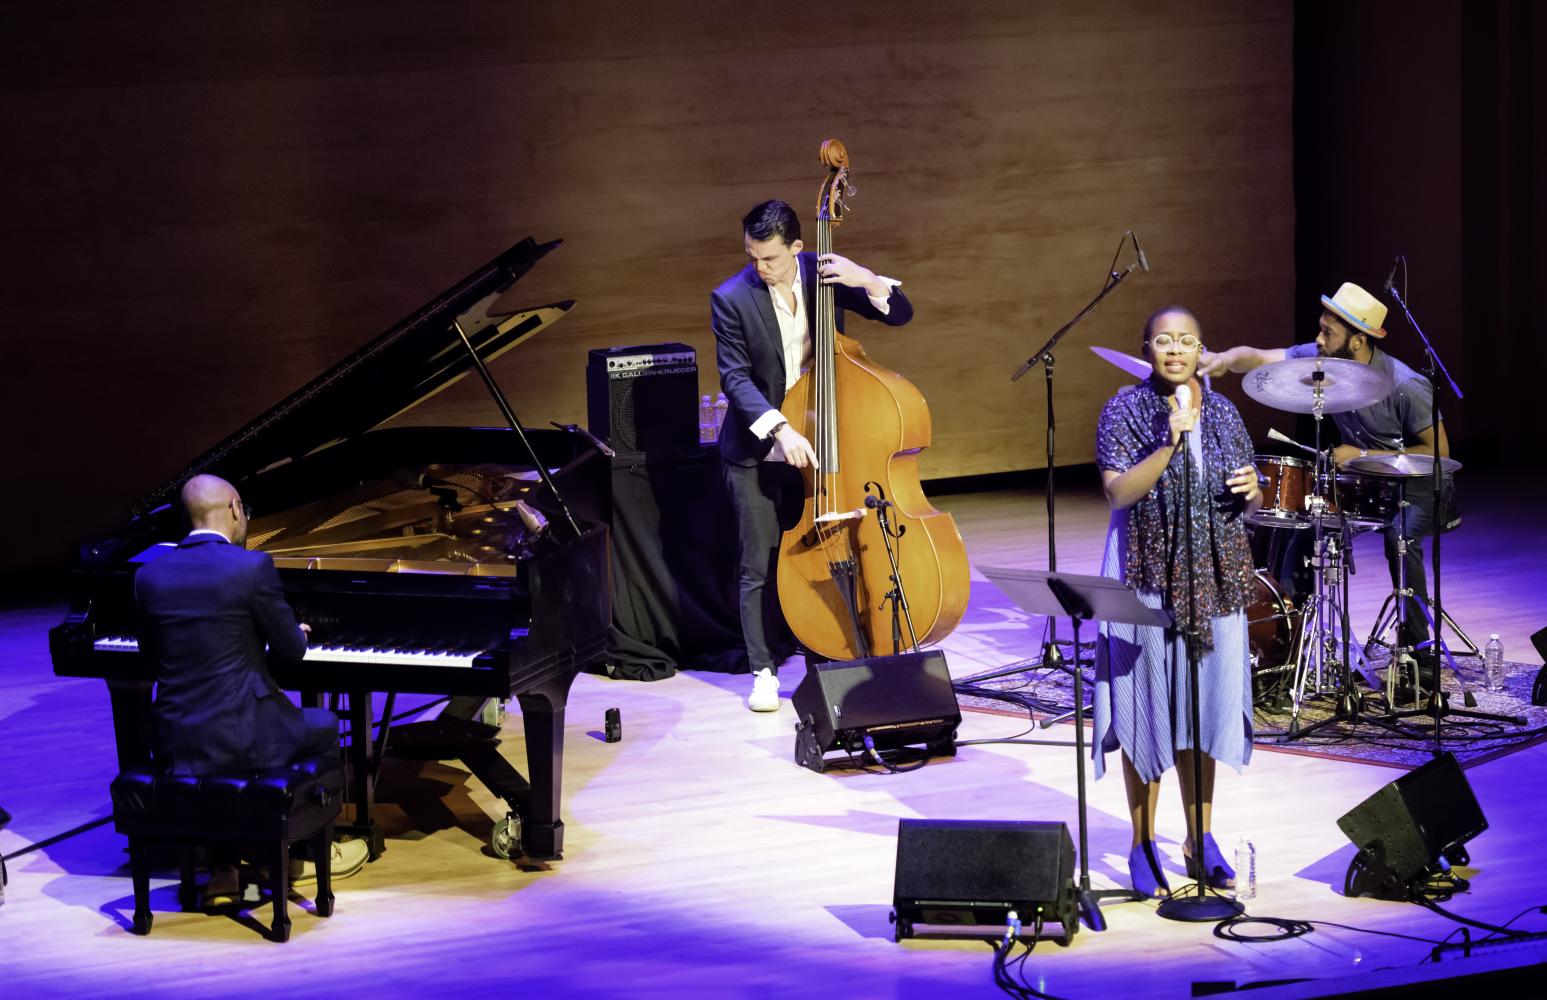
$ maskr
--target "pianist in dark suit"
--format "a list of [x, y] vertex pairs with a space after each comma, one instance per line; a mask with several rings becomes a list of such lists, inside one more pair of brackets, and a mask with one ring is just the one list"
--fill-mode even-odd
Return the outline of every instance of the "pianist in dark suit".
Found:
[[155, 759], [172, 773], [196, 775], [274, 767], [337, 747], [337, 716], [323, 709], [297, 708], [276, 686], [266, 667], [267, 656], [293, 661], [301, 659], [307, 647], [307, 629], [299, 624], [286, 601], [271, 556], [244, 548], [248, 514], [235, 488], [218, 477], [203, 475], [190, 479], [181, 492], [193, 529], [170, 553], [143, 566], [135, 576], [135, 595], [141, 618], [141, 640], [157, 665], [157, 688], [153, 707]]
[[720, 285], [711, 295], [711, 313], [721, 384], [730, 404], [719, 439], [726, 480], [738, 523], [740, 618], [754, 684], [747, 705], [753, 711], [775, 711], [779, 703], [778, 664], [773, 662], [766, 636], [779, 620], [773, 575], [781, 531], [798, 521], [805, 491], [799, 469], [815, 464], [816, 456], [810, 441], [786, 423], [777, 407], [812, 358], [817, 281], [833, 287], [839, 330], [846, 311], [893, 326], [905, 325], [912, 318], [912, 307], [895, 283], [839, 255], [804, 253], [799, 218], [783, 201], [768, 201], [754, 207], [743, 219], [744, 249], [750, 262], [737, 274]]
[[[271, 768], [299, 758], [338, 750], [338, 718], [329, 710], [296, 707], [278, 688], [267, 670], [267, 656], [299, 661], [307, 647], [307, 627], [299, 624], [284, 597], [277, 571], [269, 554], [244, 549], [249, 512], [233, 485], [210, 474], [190, 478], [180, 495], [193, 529], [174, 549], [140, 567], [134, 581], [142, 648], [156, 662], [156, 692], [152, 708], [154, 755], [158, 765], [173, 773], [195, 775]], [[221, 864], [212, 875], [205, 902], [234, 893], [235, 867]], [[365, 859], [364, 843], [350, 846], [336, 873], [344, 876]]]

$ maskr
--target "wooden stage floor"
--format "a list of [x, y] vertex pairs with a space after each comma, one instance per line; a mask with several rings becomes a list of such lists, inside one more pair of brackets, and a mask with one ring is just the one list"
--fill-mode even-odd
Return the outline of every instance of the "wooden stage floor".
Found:
[[[893, 941], [888, 917], [899, 817], [1076, 821], [1074, 753], [1068, 748], [978, 744], [912, 774], [814, 773], [793, 765], [793, 709], [755, 716], [743, 708], [746, 677], [688, 673], [652, 685], [581, 675], [569, 701], [565, 779], [566, 859], [534, 869], [495, 859], [485, 847], [495, 806], [456, 766], [429, 764], [419, 777], [393, 770], [381, 814], [392, 836], [383, 858], [338, 886], [336, 915], [324, 921], [292, 904], [293, 938], [277, 946], [231, 918], [178, 913], [169, 876], [153, 882], [154, 932], [145, 939], [128, 933], [131, 896], [122, 839], [107, 826], [15, 859], [0, 922], [0, 994], [10, 997], [267, 996], [426, 991], [453, 996], [505, 991], [558, 996], [995, 996], [988, 947], [974, 941]], [[1222, 768], [1214, 822], [1222, 845], [1248, 833], [1259, 847], [1260, 891], [1252, 915], [1318, 920], [1426, 939], [1445, 938], [1457, 925], [1414, 905], [1343, 898], [1340, 883], [1352, 851], [1334, 821], [1400, 772], [1383, 767], [1261, 750], [1241, 775]], [[1213, 937], [1211, 926], [1164, 921], [1149, 902], [1109, 905], [1107, 932], [1081, 931], [1071, 948], [1040, 943], [1028, 963], [1035, 984], [1058, 997], [1189, 996], [1195, 983], [1344, 977], [1386, 967], [1414, 972], [1430, 950], [1423, 942], [1325, 926], [1298, 940], [1242, 945]], [[61, 608], [18, 608], [0, 615], [0, 801], [16, 818], [0, 835], [3, 854], [104, 815], [114, 763], [106, 694], [101, 682], [53, 677], [44, 632], [63, 617]], [[1510, 659], [1535, 661], [1527, 636], [1547, 622], [1546, 531], [1518, 489], [1467, 491], [1467, 526], [1445, 539], [1447, 607], [1474, 638], [1500, 630]], [[1498, 923], [1547, 901], [1540, 827], [1547, 818], [1547, 746], [1537, 745], [1467, 772], [1491, 828], [1471, 843], [1473, 891], [1448, 905], [1465, 916]], [[940, 499], [957, 516], [974, 564], [1046, 565], [1042, 494], [999, 492]], [[979, 578], [967, 621], [944, 645], [955, 676], [1032, 656], [1042, 632]], [[1097, 886], [1125, 885], [1128, 830], [1121, 782], [1113, 776], [1090, 786], [1091, 869]], [[1091, 573], [1107, 518], [1098, 493], [1082, 485], [1061, 497], [1060, 568]], [[1352, 616], [1366, 630], [1387, 588], [1376, 540], [1361, 539]], [[1179, 885], [1182, 816], [1169, 776], [1159, 825], [1172, 882]], [[1015, 717], [966, 712], [961, 738], [1014, 737], [1025, 727]], [[622, 710], [624, 740], [608, 745], [599, 735], [607, 707]], [[510, 717], [505, 751], [520, 760], [519, 720]], [[793, 660], [783, 675], [786, 697], [801, 673]], [[1547, 918], [1528, 913], [1521, 927], [1547, 929]]]

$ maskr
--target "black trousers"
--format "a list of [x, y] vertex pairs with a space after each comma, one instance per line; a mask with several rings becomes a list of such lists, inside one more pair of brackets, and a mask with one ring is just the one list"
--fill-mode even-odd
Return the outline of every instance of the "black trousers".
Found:
[[725, 463], [724, 468], [725, 481], [736, 517], [738, 549], [738, 587], [741, 627], [752, 674], [766, 668], [777, 674], [778, 666], [773, 649], [789, 647], [784, 635], [787, 629], [779, 604], [775, 577], [778, 547], [783, 532], [798, 523], [806, 492], [800, 471], [784, 462], [768, 461], [749, 467]]

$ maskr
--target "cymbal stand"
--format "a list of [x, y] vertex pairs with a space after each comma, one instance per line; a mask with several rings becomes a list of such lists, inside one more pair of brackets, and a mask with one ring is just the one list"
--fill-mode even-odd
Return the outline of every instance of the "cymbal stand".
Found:
[[1296, 732], [1310, 672], [1310, 663], [1314, 662], [1314, 689], [1317, 694], [1323, 693], [1323, 642], [1310, 639], [1320, 633], [1320, 626], [1328, 601], [1325, 589], [1325, 565], [1330, 555], [1323, 543], [1321, 490], [1330, 456], [1322, 447], [1322, 425], [1325, 404], [1324, 387], [1325, 373], [1318, 367], [1312, 375], [1312, 415], [1314, 423], [1313, 497], [1309, 499], [1313, 535], [1311, 563], [1314, 583], [1310, 605], [1302, 608], [1301, 634], [1295, 661], [1296, 669], [1292, 686], [1290, 733]]
[[[1357, 648], [1360, 672], [1373, 687], [1379, 683], [1364, 656], [1364, 649], [1352, 645], [1348, 606], [1349, 574], [1342, 571], [1345, 554], [1351, 559], [1351, 531], [1344, 516], [1329, 513], [1326, 500], [1336, 480], [1331, 454], [1320, 447], [1324, 406], [1323, 371], [1313, 372], [1313, 410], [1316, 449], [1315, 490], [1308, 503], [1314, 532], [1312, 563], [1315, 597], [1303, 613], [1301, 642], [1293, 691], [1290, 725], [1282, 743], [1305, 737], [1332, 724], [1345, 721], [1366, 721], [1395, 732], [1403, 729], [1389, 720], [1363, 713], [1363, 699], [1354, 684], [1354, 655]], [[1315, 663], [1316, 693], [1323, 693], [1324, 671], [1330, 656], [1341, 682], [1333, 715], [1301, 730], [1299, 723], [1310, 661]], [[1323, 533], [1323, 523], [1336, 521], [1339, 529], [1334, 536]], [[1339, 644], [1342, 648], [1342, 659], [1336, 658]]]
[[[1402, 645], [1401, 628], [1403, 601], [1413, 601], [1424, 612], [1426, 620], [1436, 638], [1425, 643], [1442, 653], [1454, 673], [1456, 665], [1448, 644], [1440, 637], [1431, 608], [1407, 587], [1405, 557], [1409, 539], [1405, 536], [1406, 481], [1398, 479], [1398, 493], [1397, 584], [1381, 609], [1384, 617], [1387, 606], [1391, 606], [1396, 629], [1395, 640], [1388, 663], [1386, 683], [1387, 718], [1396, 719], [1433, 716], [1437, 730], [1441, 716], [1454, 716], [1470, 719], [1524, 725], [1524, 718], [1450, 708], [1448, 697], [1440, 686], [1439, 655], [1434, 658], [1434, 665], [1428, 676], [1430, 705], [1423, 705], [1418, 663], [1411, 655], [1416, 648]], [[1404, 662], [1411, 666], [1412, 672], [1414, 708], [1402, 711], [1396, 709], [1396, 679]], [[1457, 633], [1470, 644], [1470, 640], [1456, 628]]]
[[[1406, 523], [1405, 512], [1412, 503], [1406, 499], [1406, 478], [1397, 478], [1398, 506], [1396, 517], [1399, 526], [1397, 539], [1398, 581], [1394, 590], [1384, 601], [1377, 615], [1376, 623], [1365, 642], [1366, 650], [1377, 644], [1391, 650], [1391, 659], [1395, 661], [1401, 637], [1404, 601], [1414, 602], [1423, 611], [1431, 631], [1435, 626], [1435, 617], [1432, 605], [1406, 585], [1405, 558], [1410, 540], [1402, 532]], [[1446, 611], [1441, 610], [1442, 618], [1464, 645], [1461, 649], [1461, 655], [1480, 655], [1480, 649]], [[1455, 670], [1453, 651], [1447, 642], [1440, 638], [1438, 647]], [[1435, 510], [1435, 534], [1443, 527], [1439, 522], [1443, 512]], [[1434, 647], [1434, 640], [1426, 640], [1417, 648]], [[1392, 641], [1386, 641], [1387, 632], [1392, 633]], [[1403, 451], [1399, 440], [1397, 450], [1399, 454]]]

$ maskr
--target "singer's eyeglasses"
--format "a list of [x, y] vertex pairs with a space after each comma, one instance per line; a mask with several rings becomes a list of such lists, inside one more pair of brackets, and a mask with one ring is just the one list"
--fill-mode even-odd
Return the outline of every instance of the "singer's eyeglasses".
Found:
[[1178, 340], [1167, 334], [1162, 333], [1153, 336], [1150, 342], [1152, 347], [1158, 351], [1168, 351], [1175, 345], [1183, 352], [1197, 351], [1201, 344], [1199, 338], [1190, 334], [1184, 335]]

